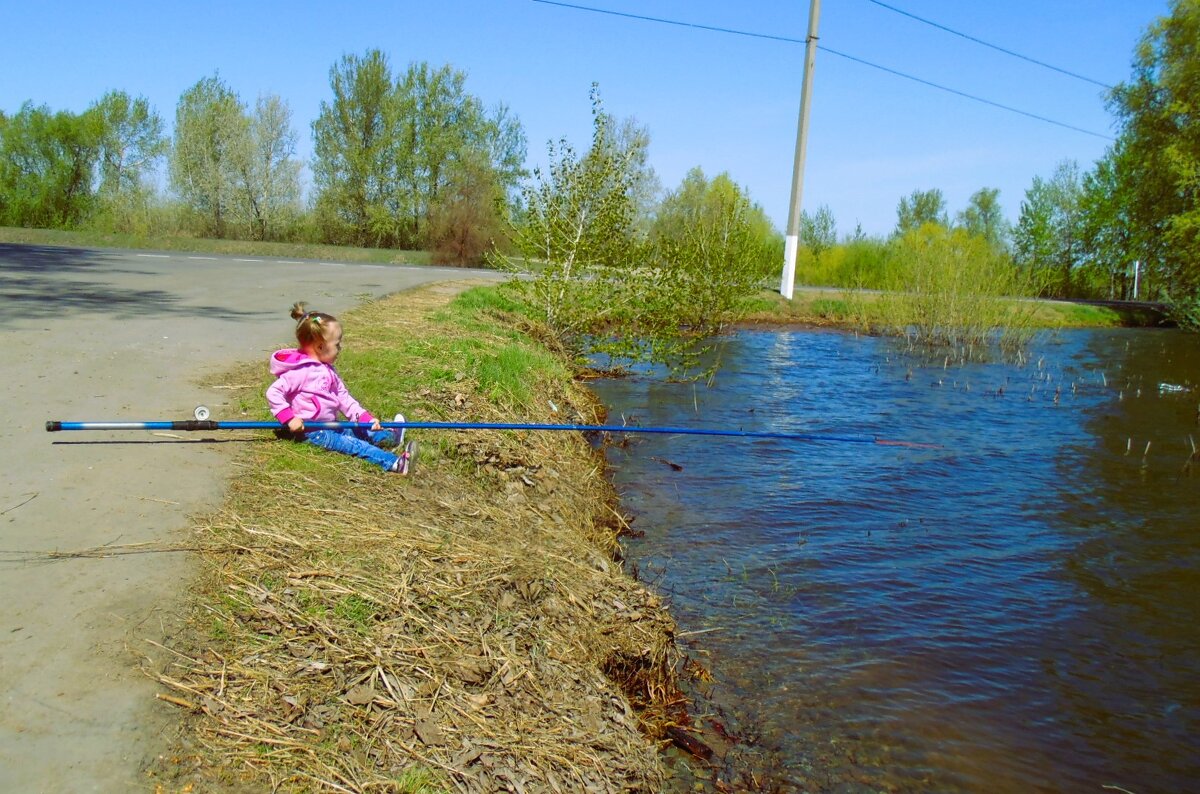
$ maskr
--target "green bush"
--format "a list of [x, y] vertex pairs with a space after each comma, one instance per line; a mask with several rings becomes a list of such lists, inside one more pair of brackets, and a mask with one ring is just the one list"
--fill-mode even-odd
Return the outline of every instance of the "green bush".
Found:
[[935, 224], [927, 224], [904, 235], [891, 243], [887, 265], [889, 276], [884, 292], [864, 314], [885, 331], [907, 336], [924, 345], [957, 347], [969, 349], [982, 348], [994, 342], [1007, 349], [1027, 344], [1033, 333], [1033, 303], [1011, 300], [1030, 295], [1032, 288], [1023, 272], [1013, 267], [1007, 255], [981, 238]]

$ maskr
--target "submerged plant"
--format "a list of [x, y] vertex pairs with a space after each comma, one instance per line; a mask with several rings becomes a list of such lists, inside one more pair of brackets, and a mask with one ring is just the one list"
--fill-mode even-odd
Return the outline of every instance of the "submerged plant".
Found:
[[860, 292], [846, 296], [860, 327], [904, 337], [924, 347], [984, 351], [994, 344], [1008, 350], [1023, 348], [1035, 334], [1035, 305], [1022, 299], [1034, 291], [1028, 274], [1013, 267], [1006, 253], [982, 239], [960, 230], [949, 230], [937, 224], [927, 224], [900, 237], [892, 244], [889, 267], [892, 276], [885, 291], [868, 302]]

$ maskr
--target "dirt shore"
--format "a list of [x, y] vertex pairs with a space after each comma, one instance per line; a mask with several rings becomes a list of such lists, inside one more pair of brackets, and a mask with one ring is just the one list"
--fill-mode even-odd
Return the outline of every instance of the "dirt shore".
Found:
[[[178, 747], [148, 773], [168, 790], [321, 790], [423, 792], [576, 791], [662, 791], [664, 770], [657, 740], [680, 715], [673, 622], [664, 603], [613, 562], [621, 521], [600, 454], [578, 433], [418, 430], [422, 451], [413, 477], [387, 476], [356, 460], [297, 444], [266, 443], [243, 449], [222, 508], [197, 520], [193, 538], [205, 550], [187, 626], [170, 640], [171, 654], [150, 669], [185, 717]], [[369, 304], [344, 316], [355, 342], [338, 366], [357, 394], [388, 412], [401, 408], [416, 421], [550, 421], [565, 416], [596, 425], [603, 411], [562, 362], [512, 326], [518, 320], [476, 295], [454, 304], [459, 284], [440, 284]], [[261, 411], [261, 375], [236, 370], [225, 377], [236, 400]]]
[[146, 551], [188, 540], [181, 532], [191, 514], [212, 509], [223, 496], [230, 453], [237, 443], [135, 433], [47, 435], [44, 421], [187, 418], [196, 403], [221, 405], [228, 393], [199, 388], [200, 379], [289, 341], [288, 305], [298, 298], [335, 314], [371, 297], [465, 274], [459, 271], [203, 256], [61, 249], [0, 245], [0, 329], [8, 333], [0, 354], [6, 420], [0, 428], [0, 449], [5, 450], [0, 500], [0, 694], [0, 790], [27, 792], [123, 792], [147, 786], [140, 770], [164, 748], [163, 728], [178, 719], [174, 706], [155, 701], [156, 685], [133, 664], [179, 618], [181, 584], [189, 580], [192, 563], [186, 551]]

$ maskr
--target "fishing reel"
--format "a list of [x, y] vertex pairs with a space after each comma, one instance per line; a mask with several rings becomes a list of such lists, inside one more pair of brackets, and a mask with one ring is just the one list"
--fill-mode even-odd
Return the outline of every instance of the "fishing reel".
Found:
[[205, 421], [209, 419], [211, 414], [209, 408], [203, 405], [197, 405], [194, 410], [193, 414], [195, 419], [198, 421]]

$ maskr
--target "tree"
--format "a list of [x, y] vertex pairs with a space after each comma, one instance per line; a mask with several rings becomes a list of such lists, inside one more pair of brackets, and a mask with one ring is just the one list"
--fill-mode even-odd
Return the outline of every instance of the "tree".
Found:
[[392, 75], [386, 56], [380, 50], [371, 50], [364, 56], [345, 55], [330, 71], [331, 102], [321, 102], [318, 118], [313, 123], [314, 145], [313, 168], [318, 214], [324, 217], [325, 235], [331, 242], [384, 245], [394, 244], [399, 236], [393, 220], [401, 210], [392, 185], [397, 168], [395, 143], [399, 134], [399, 114], [395, 102]]
[[234, 171], [231, 212], [246, 236], [257, 241], [271, 239], [276, 235], [283, 220], [298, 210], [300, 191], [299, 176], [301, 164], [295, 159], [296, 135], [291, 125], [291, 111], [287, 104], [276, 95], [258, 97], [254, 113], [249, 120], [248, 133], [242, 141], [240, 149], [230, 153]]
[[144, 181], [169, 148], [162, 119], [151, 107], [145, 97], [134, 98], [124, 91], [109, 91], [88, 110], [99, 117], [101, 132], [99, 158], [99, 194], [110, 199], [138, 193], [144, 189]]
[[549, 167], [534, 169], [533, 183], [523, 189], [523, 217], [513, 230], [513, 244], [525, 258], [545, 264], [538, 277], [522, 285], [526, 296], [542, 319], [568, 350], [578, 355], [587, 347], [585, 338], [605, 312], [596, 305], [602, 297], [596, 276], [599, 268], [626, 265], [639, 246], [633, 230], [636, 213], [633, 192], [636, 151], [620, 150], [614, 143], [611, 116], [605, 114], [597, 85], [591, 89], [593, 128], [592, 144], [582, 158], [565, 139], [548, 145]]
[[170, 165], [170, 183], [181, 198], [206, 219], [207, 231], [219, 238], [226, 236], [239, 166], [243, 162], [249, 147], [249, 120], [237, 95], [217, 76], [202, 79], [182, 94], [176, 109], [175, 135]]
[[9, 225], [47, 228], [70, 227], [78, 224], [89, 215], [94, 203], [93, 176], [99, 153], [100, 129], [96, 114], [52, 113], [47, 107], [26, 102], [14, 116], [6, 118], [0, 129], [0, 214], [0, 222]]
[[[452, 182], [455, 176], [477, 175], [484, 166], [497, 172], [486, 178], [507, 188], [513, 186], [522, 173], [521, 166], [525, 156], [523, 133], [505, 105], [499, 106], [491, 117], [486, 113], [480, 100], [465, 91], [466, 74], [447, 65], [435, 70], [424, 62], [410, 65], [396, 89], [401, 112], [397, 181], [410, 199], [409, 244], [424, 243], [429, 217], [445, 192], [456, 189]], [[469, 167], [456, 167], [469, 162]]]
[[10, 194], [10, 188], [6, 180], [11, 178], [9, 174], [10, 167], [5, 146], [5, 142], [7, 138], [7, 131], [10, 121], [6, 114], [0, 109], [0, 224], [11, 223], [8, 219], [10, 211], [9, 207], [13, 199]]
[[[768, 249], [779, 242], [779, 235], [761, 207], [751, 202], [745, 191], [724, 172], [709, 180], [700, 167], [694, 167], [686, 174], [679, 187], [667, 193], [657, 208], [649, 236], [652, 243], [668, 239], [681, 240], [698, 227], [719, 225], [728, 221], [731, 208], [739, 204], [745, 205], [738, 209], [738, 213], [744, 214], [749, 230]], [[765, 267], [764, 276], [778, 263], [772, 263]]]
[[1035, 177], [1021, 206], [1021, 212], [1014, 235], [1015, 259], [1027, 271], [1038, 275], [1040, 281], [1056, 296], [1065, 297], [1072, 295], [1072, 273], [1075, 267], [1083, 262], [1080, 228], [1081, 219], [1080, 208], [1081, 186], [1078, 166], [1073, 160], [1065, 160], [1059, 163], [1050, 181]]
[[506, 206], [515, 206], [519, 198], [521, 181], [529, 175], [525, 167], [527, 155], [527, 139], [520, 121], [504, 103], [497, 103], [492, 109], [486, 120], [488, 127], [486, 138], [489, 146], [489, 160], [494, 180], [502, 192]]
[[882, 237], [867, 236], [859, 224], [854, 234], [840, 247], [841, 257], [839, 272], [836, 285], [859, 288], [880, 288], [885, 284], [888, 255], [888, 241]]
[[956, 348], [955, 356], [974, 356], [996, 342], [1002, 347], [1022, 347], [1032, 335], [1033, 305], [1028, 303], [1013, 305], [1011, 297], [1029, 294], [1028, 274], [1013, 268], [1007, 255], [980, 236], [970, 234], [961, 228], [950, 230], [938, 224], [928, 223], [891, 241], [888, 268], [891, 282], [880, 296], [876, 307], [891, 330], [931, 346]]
[[502, 221], [505, 216], [503, 209], [505, 202], [504, 190], [496, 182], [496, 171], [485, 161], [454, 163], [455, 174], [450, 177], [448, 190], [443, 191], [430, 215], [427, 235], [435, 264], [473, 265], [482, 263], [486, 253], [494, 248], [503, 231]]
[[946, 227], [948, 223], [944, 196], [938, 188], [924, 191], [916, 190], [909, 196], [901, 199], [897, 208], [897, 225], [893, 235], [898, 237], [929, 223], [933, 223]]
[[503, 104], [487, 112], [479, 99], [465, 92], [465, 74], [446, 66], [435, 69], [424, 63], [411, 64], [400, 79], [394, 80], [385, 56], [376, 49], [361, 57], [346, 55], [330, 72], [333, 102], [324, 103], [314, 126], [314, 177], [318, 194], [317, 205], [327, 238], [380, 246], [413, 247], [429, 243], [429, 220], [447, 196], [462, 193], [451, 181], [458, 176], [475, 181], [482, 166], [494, 171], [486, 180], [497, 185], [505, 196], [511, 195], [524, 174], [525, 138], [519, 122]]
[[649, 148], [651, 141], [649, 129], [631, 116], [618, 121], [610, 118], [613, 131], [612, 141], [615, 156], [627, 158], [631, 172], [631, 183], [630, 190], [635, 210], [635, 227], [639, 234], [648, 234], [654, 219], [655, 208], [658, 203], [662, 185], [655, 171], [649, 162]]
[[819, 260], [822, 253], [832, 248], [837, 242], [836, 222], [833, 213], [827, 205], [822, 205], [811, 215], [802, 210], [799, 237], [801, 242], [812, 254], [814, 258]]
[[[782, 240], [763, 211], [728, 174], [722, 173], [704, 186], [698, 201], [687, 207], [664, 201], [664, 212], [684, 215], [684, 224], [673, 224], [675, 233], [656, 232], [647, 257], [653, 267], [647, 270], [647, 303], [658, 310], [649, 312], [637, 307], [638, 316], [630, 317], [630, 327], [638, 329], [636, 337], [645, 350], [634, 347], [634, 353], [683, 371], [694, 368], [708, 345], [703, 342], [743, 315], [748, 299], [758, 292], [764, 279], [773, 274], [782, 255]], [[626, 340], [634, 335], [618, 335], [618, 350], [630, 348]], [[688, 175], [694, 183], [698, 168]]]
[[702, 212], [709, 186], [709, 181], [701, 168], [697, 166], [688, 171], [677, 188], [666, 193], [656, 209], [654, 219], [649, 235], [652, 240], [661, 237], [678, 237], [683, 235], [688, 225], [696, 214]]
[[983, 188], [971, 195], [967, 208], [959, 214], [957, 219], [958, 225], [970, 234], [981, 238], [999, 249], [1006, 249], [1010, 232], [1008, 223], [1005, 219], [998, 200], [999, 189]]
[[1130, 217], [1136, 229], [1134, 257], [1150, 264], [1160, 277], [1164, 289], [1175, 301], [1200, 303], [1200, 0], [1171, 0], [1170, 13], [1151, 26], [1135, 50], [1133, 78], [1117, 87], [1110, 96], [1110, 106], [1117, 112], [1122, 126], [1118, 139], [1126, 154], [1119, 160], [1122, 182], [1130, 187]]
[[163, 120], [151, 107], [144, 97], [134, 98], [124, 91], [109, 91], [87, 111], [97, 117], [100, 131], [97, 185], [98, 210], [88, 223], [93, 227], [122, 232], [148, 231], [150, 203], [155, 190], [149, 179], [160, 161], [169, 150], [170, 143], [164, 132]]
[[[1121, 162], [1129, 154], [1122, 142], [1118, 141], [1083, 179], [1079, 204], [1081, 246], [1087, 254], [1083, 273], [1093, 285], [1093, 291], [1110, 299], [1129, 299], [1133, 297], [1130, 273], [1133, 252], [1145, 248], [1135, 242], [1139, 231], [1133, 219], [1132, 190], [1124, 178], [1132, 171]], [[1139, 293], [1148, 294], [1143, 287]]]
[[565, 139], [549, 146], [549, 169], [535, 169], [533, 183], [524, 189], [524, 213], [512, 232], [515, 247], [528, 261], [536, 261], [540, 272], [531, 280], [510, 282], [566, 352], [575, 357], [591, 354], [608, 355], [613, 363], [652, 362], [668, 365], [675, 374], [703, 375], [702, 361], [709, 337], [745, 309], [748, 297], [757, 292], [764, 277], [774, 271], [782, 252], [782, 241], [764, 214], [725, 173], [709, 181], [698, 168], [689, 172], [678, 189], [669, 193], [660, 205], [647, 238], [638, 231], [637, 197], [640, 175], [645, 173], [647, 134], [622, 135], [615, 120], [604, 111], [597, 86], [592, 89], [593, 144], [581, 157]]

